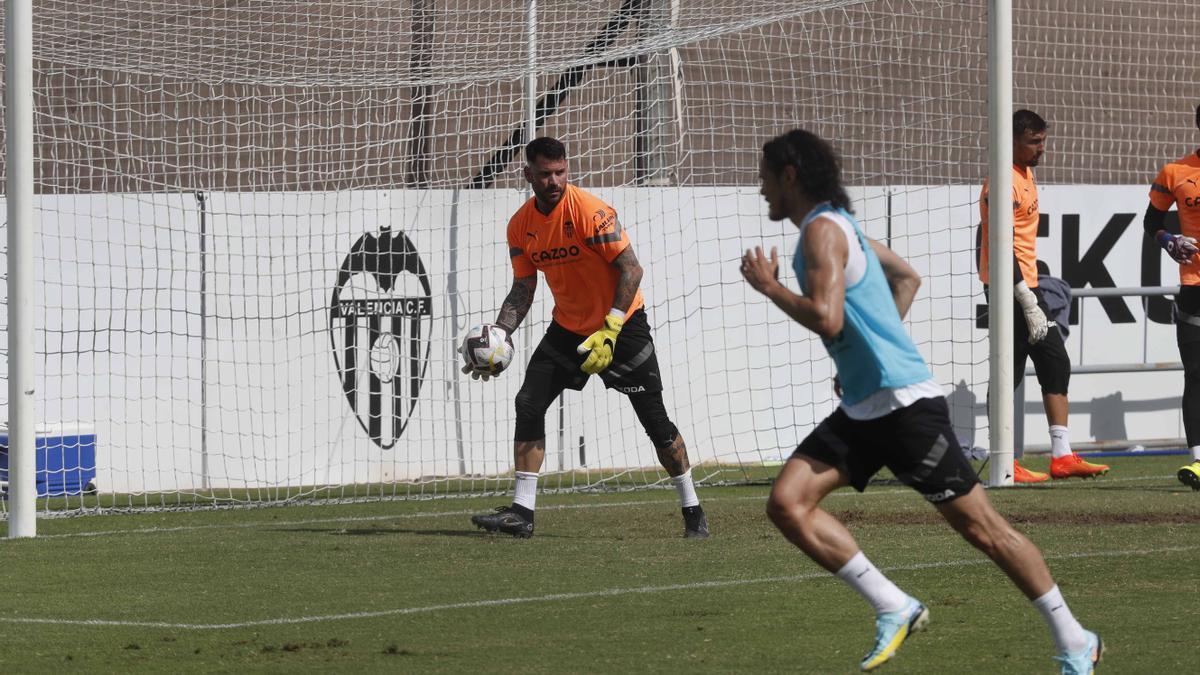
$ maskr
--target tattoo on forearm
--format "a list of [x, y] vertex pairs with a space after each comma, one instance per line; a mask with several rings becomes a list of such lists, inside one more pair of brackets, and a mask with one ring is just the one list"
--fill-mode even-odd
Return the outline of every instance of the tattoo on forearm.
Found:
[[515, 279], [512, 287], [503, 302], [495, 323], [511, 335], [521, 323], [531, 308], [536, 287], [536, 277], [528, 279]]
[[618, 309], [627, 310], [632, 303], [639, 287], [643, 272], [641, 267], [631, 247], [627, 247], [612, 263], [619, 269], [620, 275], [618, 279], [613, 302], [613, 307]]

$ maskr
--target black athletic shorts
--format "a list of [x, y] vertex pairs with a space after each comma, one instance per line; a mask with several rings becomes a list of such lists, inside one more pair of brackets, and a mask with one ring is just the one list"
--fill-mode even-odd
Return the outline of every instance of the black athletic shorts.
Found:
[[[1036, 376], [1043, 394], [1067, 394], [1071, 375], [1071, 363], [1065, 345], [1063, 336], [1056, 323], [1050, 327], [1045, 338], [1035, 344], [1030, 344], [1027, 324], [1020, 304], [1014, 303], [1013, 310], [1014, 359], [1013, 384], [1015, 390], [1023, 381], [1027, 362], [1032, 360]], [[1047, 318], [1052, 316], [1039, 286], [1032, 289], [1040, 307]], [[985, 298], [989, 287], [985, 285]]]
[[[606, 387], [625, 393], [660, 392], [663, 387], [653, 342], [645, 310], [640, 308], [627, 320], [617, 338], [612, 364], [599, 374]], [[577, 346], [589, 337], [570, 332], [553, 320], [546, 333], [532, 356], [527, 368], [523, 387], [536, 386], [541, 389], [559, 392], [566, 388], [582, 390], [590, 376], [579, 368], [588, 356], [576, 352]]]
[[855, 490], [863, 491], [871, 477], [883, 467], [888, 467], [900, 481], [918, 491], [931, 503], [944, 503], [968, 493], [979, 480], [963, 453], [950, 421], [945, 398], [922, 398], [908, 406], [873, 420], [853, 420], [840, 408], [822, 422], [796, 449], [792, 456], [807, 456], [834, 467], [844, 473]]
[[[1064, 395], [1068, 393], [1071, 370], [1071, 364], [1062, 335], [1056, 323], [1050, 327], [1045, 338], [1034, 345], [1029, 344], [1028, 327], [1022, 310], [1019, 305], [1015, 305], [1013, 318], [1014, 338], [1014, 390], [1023, 381], [1027, 359], [1032, 360], [1036, 376], [1043, 394], [1059, 394]], [[1040, 308], [1047, 317], [1051, 316], [1040, 288], [1033, 288]]]

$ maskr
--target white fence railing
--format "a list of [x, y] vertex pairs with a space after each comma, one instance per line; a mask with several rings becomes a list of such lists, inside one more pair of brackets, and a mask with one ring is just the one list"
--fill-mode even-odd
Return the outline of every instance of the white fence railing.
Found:
[[[1147, 337], [1150, 321], [1143, 321], [1142, 361], [1106, 364], [1072, 363], [1072, 375], [1182, 371], [1182, 362], [1148, 362]], [[1187, 448], [1185, 438], [1145, 438], [1141, 439], [1116, 439], [1072, 442], [1072, 449], [1079, 451], [1101, 451], [1122, 450], [1139, 447], [1144, 449]], [[1128, 287], [1072, 289], [1072, 298], [1133, 297], [1153, 297], [1174, 295], [1179, 292], [1179, 286], [1159, 286], [1155, 287]], [[1017, 411], [1014, 437], [1017, 447], [1023, 447], [1026, 454], [1045, 454], [1050, 452], [1050, 443], [1024, 444], [1024, 415], [1020, 414], [1025, 408], [1025, 393], [1023, 382], [1016, 392]], [[1079, 354], [1083, 353], [1083, 343], [1086, 338], [1083, 318], [1087, 302], [1078, 305], [1079, 331]], [[1026, 381], [1036, 373], [1032, 366], [1025, 368]]]

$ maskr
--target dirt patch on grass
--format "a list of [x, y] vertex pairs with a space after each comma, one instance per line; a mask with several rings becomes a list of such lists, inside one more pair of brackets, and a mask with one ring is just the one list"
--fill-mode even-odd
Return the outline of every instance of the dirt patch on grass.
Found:
[[[1003, 513], [1013, 525], [1069, 525], [1073, 526], [1088, 525], [1104, 526], [1115, 525], [1137, 525], [1200, 524], [1200, 513], [1193, 511], [1174, 510], [1170, 511], [1143, 513], [1119, 513], [1059, 512]], [[831, 510], [831, 514], [843, 523], [849, 525], [905, 525], [922, 526], [944, 523], [942, 516], [932, 509], [922, 512], [868, 511], [857, 509]]]

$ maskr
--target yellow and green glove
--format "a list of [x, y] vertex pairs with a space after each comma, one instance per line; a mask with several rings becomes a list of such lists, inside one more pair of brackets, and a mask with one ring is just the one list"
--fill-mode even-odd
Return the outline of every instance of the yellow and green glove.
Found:
[[596, 374], [607, 368], [611, 363], [618, 333], [623, 329], [625, 312], [614, 308], [605, 318], [603, 327], [596, 331], [577, 347], [577, 353], [582, 354], [591, 352], [581, 366], [581, 370], [589, 374]]

